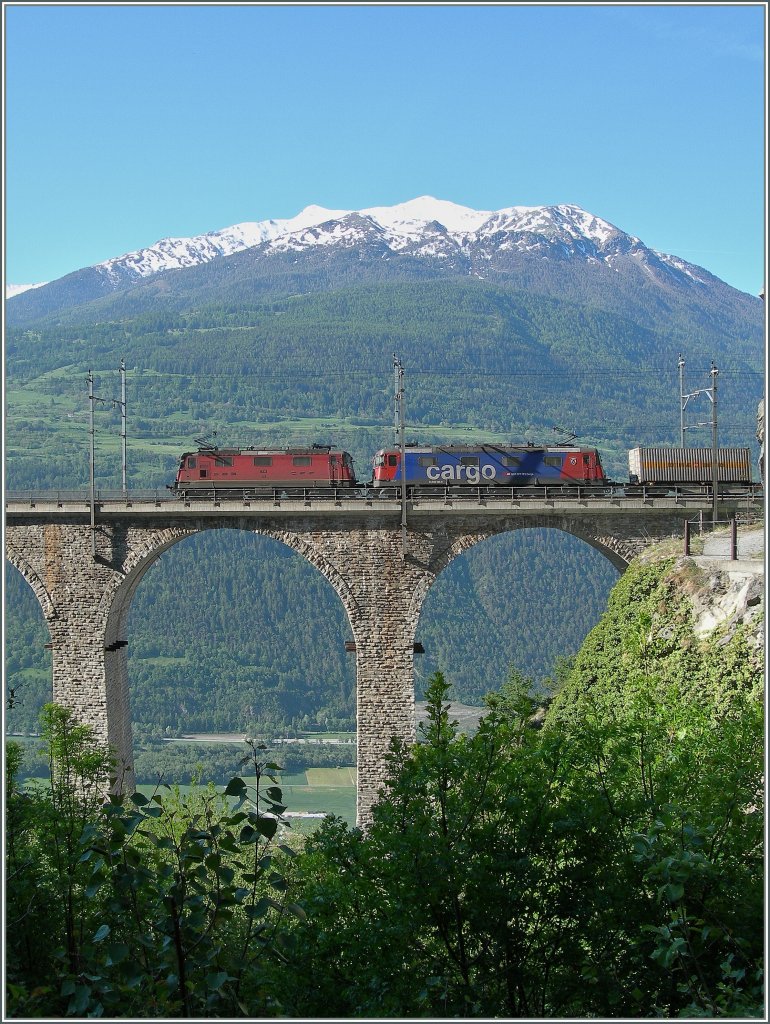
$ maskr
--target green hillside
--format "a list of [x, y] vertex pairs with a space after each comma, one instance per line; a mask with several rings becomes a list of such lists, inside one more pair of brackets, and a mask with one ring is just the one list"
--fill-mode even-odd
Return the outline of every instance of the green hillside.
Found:
[[[677, 355], [682, 350], [693, 381], [704, 381], [712, 357], [720, 363], [721, 436], [724, 444], [746, 444], [752, 441], [754, 411], [761, 392], [761, 342], [747, 326], [745, 337], [691, 337], [684, 322], [638, 322], [593, 308], [477, 282], [453, 280], [365, 286], [236, 306], [210, 306], [179, 313], [147, 311], [120, 319], [9, 330], [7, 341], [7, 484], [8, 488], [86, 486], [88, 407], [85, 373], [94, 369], [98, 397], [118, 397], [118, 366], [122, 357], [127, 364], [131, 487], [164, 486], [172, 477], [176, 456], [201, 433], [216, 431], [221, 443], [281, 445], [300, 441], [343, 444], [354, 454], [359, 478], [369, 479], [372, 452], [392, 439], [392, 353], [398, 352], [407, 373], [407, 416], [410, 434], [425, 442], [463, 436], [552, 441], [554, 424], [576, 432], [584, 442], [600, 444], [612, 474], [626, 474], [625, 450], [639, 443], [672, 443], [677, 439], [679, 422]], [[97, 481], [104, 486], [119, 484], [118, 412], [108, 404], [97, 407]]]
[[[761, 332], [751, 318], [729, 336], [700, 324], [697, 333], [679, 305], [652, 307], [648, 317], [606, 311], [589, 292], [582, 304], [465, 277], [386, 280], [359, 272], [294, 279], [288, 267], [251, 289], [222, 281], [221, 297], [212, 301], [221, 266], [163, 275], [152, 283], [26, 326], [8, 328], [6, 346], [6, 485], [8, 489], [83, 489], [88, 485], [88, 370], [96, 376], [96, 486], [120, 486], [120, 430], [118, 365], [126, 359], [129, 488], [165, 488], [173, 479], [180, 452], [195, 447], [194, 438], [215, 433], [220, 444], [278, 446], [305, 443], [338, 444], [353, 453], [358, 479], [370, 480], [372, 453], [393, 441], [392, 353], [397, 352], [406, 370], [407, 438], [427, 443], [463, 440], [556, 441], [568, 430], [600, 448], [607, 473], [620, 480], [627, 475], [627, 449], [638, 443], [675, 443], [679, 427], [678, 352], [685, 354], [690, 387], [703, 386], [712, 357], [719, 363], [720, 440], [724, 444], [753, 444], [755, 408], [762, 389]], [[134, 720], [143, 731], [240, 729], [255, 721], [289, 724], [303, 717], [353, 722], [354, 668], [342, 645], [349, 634], [342, 607], [315, 571], [278, 545], [239, 535], [227, 539], [209, 534], [177, 546], [146, 576], [133, 603], [129, 634], [129, 662]], [[427, 650], [416, 666], [417, 688], [438, 667], [452, 677], [457, 698], [472, 704], [500, 683], [511, 664], [539, 681], [552, 673], [557, 658], [573, 653], [602, 610], [615, 573], [599, 555], [574, 539], [544, 530], [483, 543], [448, 568], [428, 596], [418, 636]], [[39, 612], [14, 571], [9, 571], [7, 640], [9, 685], [21, 695], [8, 726], [31, 729], [51, 678]], [[294, 280], [298, 293], [278, 294]]]

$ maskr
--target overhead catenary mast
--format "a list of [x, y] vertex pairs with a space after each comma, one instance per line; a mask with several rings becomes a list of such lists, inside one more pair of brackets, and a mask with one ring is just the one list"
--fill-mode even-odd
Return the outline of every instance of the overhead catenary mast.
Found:
[[[711, 380], [711, 386], [707, 388], [702, 388], [686, 394], [684, 390], [684, 359], [680, 353], [678, 363], [680, 387], [680, 445], [685, 448], [685, 430], [701, 427], [711, 427], [712, 507], [712, 522], [716, 524], [718, 517], [718, 492], [719, 488], [718, 471], [718, 432], [717, 409], [717, 383], [718, 369], [712, 359], [710, 374]], [[711, 417], [707, 420], [685, 425], [685, 411], [689, 400], [701, 394], [706, 394], [711, 403]]]
[[394, 422], [395, 443], [399, 445], [400, 455], [400, 471], [401, 479], [400, 483], [401, 517], [402, 557], [406, 556], [407, 516], [406, 506], [405, 459], [405, 429], [404, 406], [404, 371], [400, 360], [394, 352], [393, 358], [395, 391]]
[[706, 391], [712, 403], [712, 520], [715, 525], [718, 517], [717, 509], [718, 501], [718, 444], [717, 421], [717, 382], [718, 370], [712, 359], [710, 374], [712, 381], [712, 387]]
[[122, 488], [124, 496], [127, 494], [127, 443], [126, 420], [126, 374], [125, 361], [122, 357], [119, 369], [121, 376], [121, 401], [113, 400], [113, 406], [119, 406], [121, 410], [121, 435], [122, 473]]
[[96, 401], [104, 404], [106, 400], [94, 395], [93, 386], [94, 380], [92, 370], [89, 369], [87, 378], [89, 403], [89, 434], [90, 444], [89, 473], [90, 509], [91, 549], [92, 557], [96, 558], [95, 517], [95, 441], [94, 408]]
[[119, 368], [121, 376], [121, 399], [107, 399], [99, 397], [94, 394], [94, 382], [93, 371], [89, 369], [87, 378], [89, 405], [89, 482], [90, 504], [91, 543], [92, 557], [96, 557], [95, 496], [95, 433], [94, 408], [96, 403], [106, 404], [111, 403], [113, 408], [120, 407], [121, 411], [122, 484], [122, 490], [125, 497], [127, 493], [126, 400], [126, 379], [125, 360], [121, 358], [121, 363]]

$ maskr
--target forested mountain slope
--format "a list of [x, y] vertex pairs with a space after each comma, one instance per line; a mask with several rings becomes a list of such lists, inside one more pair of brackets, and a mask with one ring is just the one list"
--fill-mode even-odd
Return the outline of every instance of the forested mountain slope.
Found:
[[[556, 424], [601, 447], [613, 475], [626, 474], [625, 450], [639, 443], [673, 443], [679, 429], [678, 352], [685, 355], [688, 390], [705, 384], [712, 357], [720, 367], [720, 436], [724, 444], [750, 444], [762, 385], [761, 328], [746, 321], [742, 333], [710, 337], [686, 324], [639, 322], [570, 302], [511, 291], [481, 282], [421, 282], [388, 287], [373, 285], [321, 295], [294, 296], [259, 305], [205, 308], [186, 314], [151, 313], [93, 325], [51, 326], [9, 331], [7, 342], [7, 482], [9, 487], [83, 487], [88, 481], [88, 405], [85, 375], [93, 368], [97, 396], [110, 399], [118, 395], [117, 366], [126, 358], [130, 486], [163, 486], [172, 479], [177, 453], [191, 446], [193, 437], [216, 430], [221, 444], [283, 445], [300, 441], [343, 444], [354, 453], [359, 478], [370, 479], [372, 452], [392, 439], [392, 353], [397, 351], [406, 369], [406, 411], [409, 434], [421, 441], [473, 438], [554, 441]], [[105, 487], [119, 483], [118, 411], [108, 403], [96, 409], [97, 482]], [[705, 418], [705, 410], [693, 408], [693, 422]]]
[[497, 211], [477, 211], [423, 196], [400, 206], [359, 211], [332, 211], [310, 206], [292, 221], [247, 223], [194, 239], [166, 239], [150, 247], [78, 271], [14, 297], [8, 305], [8, 321], [16, 326], [46, 319], [67, 322], [108, 320], [153, 308], [179, 312], [215, 302], [237, 305], [278, 296], [326, 291], [378, 281], [389, 284], [418, 279], [477, 279], [551, 297], [559, 297], [641, 319], [687, 319], [705, 330], [733, 334], [736, 323], [756, 311], [756, 300], [724, 284], [707, 271], [678, 257], [655, 251], [614, 225], [575, 206], [515, 207]]

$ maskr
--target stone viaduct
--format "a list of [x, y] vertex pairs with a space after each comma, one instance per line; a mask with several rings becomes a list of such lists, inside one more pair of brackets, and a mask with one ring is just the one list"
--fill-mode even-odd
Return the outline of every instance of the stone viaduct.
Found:
[[650, 542], [673, 535], [683, 536], [683, 523], [709, 510], [705, 499], [683, 503], [670, 498], [529, 500], [424, 500], [408, 504], [408, 530], [402, 533], [400, 503], [390, 500], [284, 501], [192, 501], [134, 500], [130, 498], [101, 503], [92, 511], [87, 501], [6, 501], [6, 555], [36, 593], [50, 633], [53, 661], [53, 700], [71, 708], [114, 748], [124, 772], [117, 785], [132, 790], [132, 735], [127, 668], [127, 624], [130, 602], [146, 570], [168, 548], [195, 533], [216, 527], [249, 531], [281, 541], [309, 561], [330, 582], [345, 608], [356, 645], [358, 755], [358, 823], [365, 826], [386, 774], [386, 757], [392, 737], [414, 740], [413, 646], [422, 603], [431, 584], [453, 558], [487, 537], [521, 528], [546, 527], [562, 530], [591, 544], [621, 570]]

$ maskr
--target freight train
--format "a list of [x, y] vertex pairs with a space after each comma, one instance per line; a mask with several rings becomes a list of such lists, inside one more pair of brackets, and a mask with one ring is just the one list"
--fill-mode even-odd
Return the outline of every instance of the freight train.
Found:
[[[373, 492], [383, 497], [399, 496], [404, 485], [409, 497], [441, 492], [467, 493], [469, 489], [520, 488], [560, 488], [566, 492], [597, 493], [620, 488], [629, 495], [642, 489], [664, 494], [675, 488], [706, 490], [713, 484], [711, 448], [636, 447], [629, 452], [629, 480], [616, 482], [607, 478], [597, 448], [578, 446], [499, 445], [483, 444], [407, 445], [403, 454], [399, 448], [381, 449], [374, 455], [372, 480], [365, 482], [356, 479], [351, 454], [336, 447], [317, 445], [285, 449], [219, 448], [211, 446], [182, 454], [172, 491], [179, 497], [235, 497], [264, 495], [278, 491], [288, 494], [331, 493], [340, 490]], [[718, 483], [737, 489], [753, 489], [749, 448], [718, 448]]]

